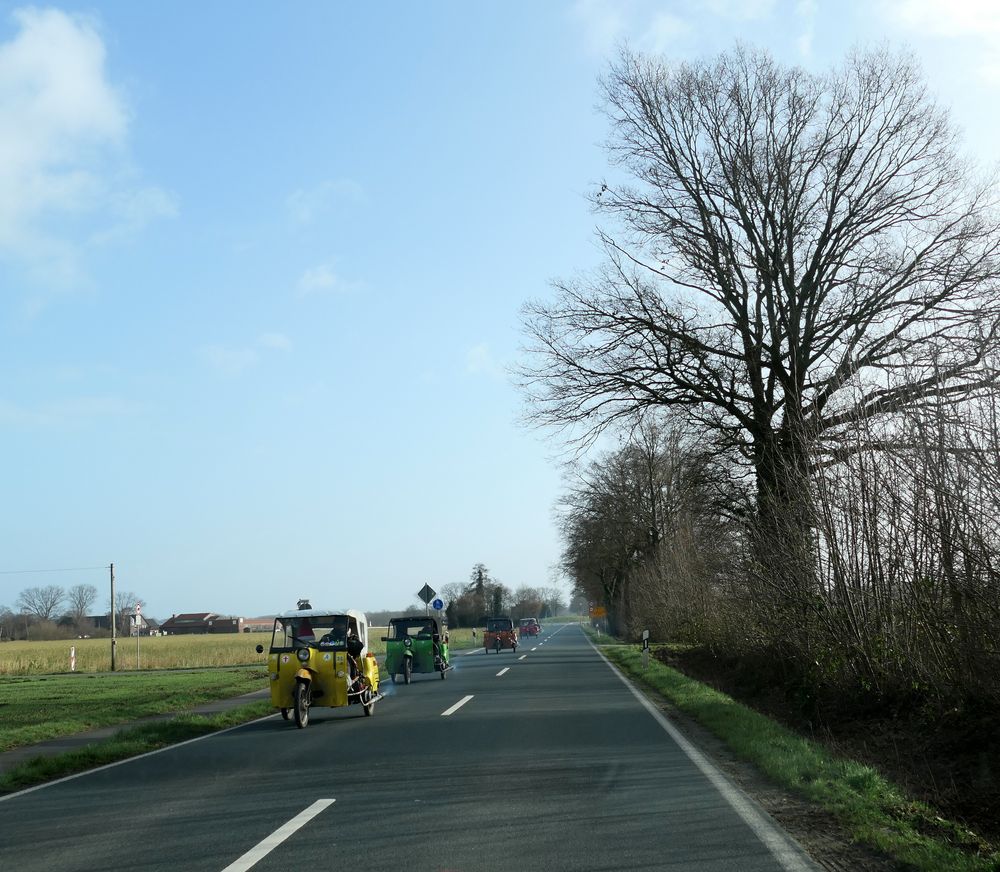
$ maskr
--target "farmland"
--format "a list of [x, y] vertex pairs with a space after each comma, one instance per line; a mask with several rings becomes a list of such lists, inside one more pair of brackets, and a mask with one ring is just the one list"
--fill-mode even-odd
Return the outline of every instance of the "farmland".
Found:
[[[138, 668], [143, 671], [154, 670], [262, 665], [266, 663], [266, 654], [256, 654], [256, 644], [262, 644], [266, 650], [270, 642], [270, 633], [233, 634], [144, 637], [139, 641]], [[76, 673], [110, 672], [111, 640], [106, 638], [39, 642], [21, 641], [0, 644], [0, 676], [19, 676], [66, 673], [70, 672], [70, 648], [76, 647]], [[136, 639], [127, 637], [118, 639], [116, 664], [118, 671], [135, 671], [137, 667]], [[472, 648], [471, 630], [453, 630], [450, 635], [453, 648]], [[370, 650], [377, 655], [385, 654], [385, 644], [379, 640], [385, 628], [371, 627]]]

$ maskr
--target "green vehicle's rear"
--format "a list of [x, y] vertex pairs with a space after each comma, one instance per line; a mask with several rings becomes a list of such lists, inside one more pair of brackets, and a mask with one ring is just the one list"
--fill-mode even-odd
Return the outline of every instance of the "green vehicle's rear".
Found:
[[406, 617], [390, 619], [388, 633], [383, 639], [386, 643], [386, 653], [385, 668], [395, 684], [399, 679], [408, 685], [413, 674], [438, 672], [443, 680], [450, 667], [447, 633], [442, 631], [434, 617]]

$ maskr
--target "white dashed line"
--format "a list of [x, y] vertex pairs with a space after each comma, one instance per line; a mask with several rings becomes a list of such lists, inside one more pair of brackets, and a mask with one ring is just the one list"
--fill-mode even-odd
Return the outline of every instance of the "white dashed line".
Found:
[[302, 812], [279, 828], [249, 851], [225, 868], [222, 872], [245, 872], [257, 863], [322, 811], [334, 803], [335, 799], [321, 799], [316, 801]]
[[450, 716], [460, 708], [472, 699], [474, 695], [467, 695], [443, 712], [441, 716]]
[[502, 676], [507, 672], [509, 671], [510, 667], [505, 667], [495, 675], [498, 677]]

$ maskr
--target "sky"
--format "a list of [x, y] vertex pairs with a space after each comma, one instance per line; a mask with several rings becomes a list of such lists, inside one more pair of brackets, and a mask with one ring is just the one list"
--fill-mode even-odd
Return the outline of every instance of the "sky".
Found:
[[783, 63], [824, 71], [853, 47], [882, 43], [914, 52], [934, 93], [951, 108], [970, 154], [988, 168], [997, 164], [1000, 82], [1000, 4], [992, 0], [615, 0], [384, 3], [98, 2], [30, 6], [0, 1], [0, 548], [0, 605], [13, 606], [21, 589], [46, 584], [96, 584], [106, 606], [110, 562], [120, 589], [135, 591], [149, 616], [206, 611], [253, 616], [286, 610], [301, 596], [331, 608], [392, 609], [414, 604], [418, 588], [466, 581], [478, 561], [508, 586], [558, 584], [559, 539], [554, 517], [565, 450], [557, 435], [529, 427], [510, 371], [523, 356], [520, 308], [526, 300], [549, 298], [553, 279], [584, 275], [601, 261], [588, 194], [608, 171], [597, 82], [621, 44], [677, 62], [717, 54], [740, 41], [767, 49]]

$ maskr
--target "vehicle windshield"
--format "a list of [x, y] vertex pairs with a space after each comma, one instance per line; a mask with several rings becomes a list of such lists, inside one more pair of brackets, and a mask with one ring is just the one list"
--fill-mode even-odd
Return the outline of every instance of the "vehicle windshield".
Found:
[[433, 620], [425, 618], [414, 618], [416, 619], [392, 620], [389, 625], [387, 637], [389, 641], [400, 641], [406, 638], [431, 638], [436, 630]]
[[495, 632], [500, 632], [512, 629], [513, 625], [511, 619], [498, 619], [496, 620], [490, 620], [487, 627], [488, 631]]
[[271, 647], [276, 649], [300, 647], [304, 645], [323, 648], [345, 648], [348, 629], [348, 615], [308, 615], [283, 618], [279, 617], [275, 621]]

